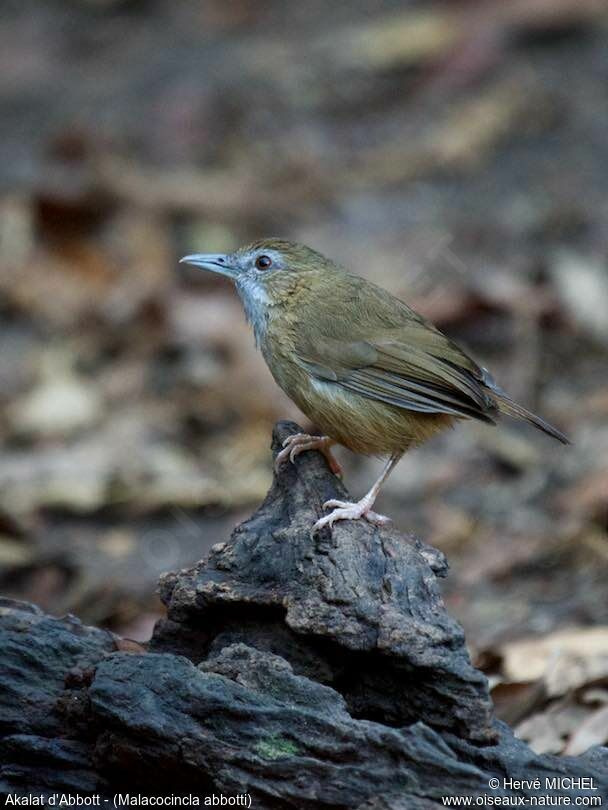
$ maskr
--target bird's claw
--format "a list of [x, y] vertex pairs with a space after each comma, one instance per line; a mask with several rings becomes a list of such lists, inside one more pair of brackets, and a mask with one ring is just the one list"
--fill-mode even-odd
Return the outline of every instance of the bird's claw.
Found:
[[283, 449], [277, 454], [275, 462], [275, 470], [278, 471], [281, 465], [288, 459], [293, 463], [299, 454], [307, 450], [318, 450], [323, 453], [333, 474], [342, 476], [342, 468], [331, 452], [330, 448], [333, 443], [329, 437], [321, 436], [312, 436], [307, 434], [299, 433], [290, 436], [285, 439], [282, 444]]
[[324, 509], [332, 508], [333, 512], [321, 518], [313, 525], [312, 534], [314, 535], [326, 526], [332, 527], [335, 522], [342, 520], [356, 520], [362, 518], [366, 520], [373, 525], [378, 526], [385, 526], [391, 522], [390, 518], [379, 514], [371, 510], [368, 505], [370, 503], [364, 499], [355, 503], [342, 501], [334, 499], [330, 499], [323, 504]]

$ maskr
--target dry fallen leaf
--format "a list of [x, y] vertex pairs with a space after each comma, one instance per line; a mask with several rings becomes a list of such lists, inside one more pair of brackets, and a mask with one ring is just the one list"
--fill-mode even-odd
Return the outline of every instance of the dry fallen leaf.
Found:
[[580, 329], [605, 344], [608, 342], [608, 320], [605, 315], [608, 310], [608, 270], [604, 261], [577, 254], [563, 252], [556, 257], [551, 267], [551, 273], [556, 284], [564, 310], [569, 313]]
[[503, 657], [503, 670], [507, 679], [513, 681], [526, 681], [543, 680], [549, 697], [563, 695], [592, 681], [608, 676], [608, 627], [603, 626], [559, 631], [542, 638], [527, 639], [504, 644], [500, 650]]
[[4, 568], [11, 569], [31, 564], [34, 555], [33, 549], [28, 545], [11, 537], [6, 537], [0, 533], [0, 569]]
[[340, 60], [342, 66], [362, 70], [390, 70], [409, 65], [423, 63], [441, 56], [448, 50], [456, 45], [463, 35], [463, 31], [459, 30], [459, 21], [451, 14], [432, 9], [428, 11], [404, 11], [367, 20], [365, 24], [352, 27], [332, 36], [327, 43], [331, 58]]
[[521, 721], [544, 702], [546, 695], [542, 683], [536, 682], [498, 682], [491, 688], [491, 695], [497, 717], [505, 722], [513, 725]]
[[72, 433], [94, 425], [101, 416], [101, 401], [96, 387], [92, 382], [81, 379], [70, 369], [70, 359], [65, 355], [54, 350], [42, 357], [41, 379], [37, 386], [13, 403], [7, 412], [14, 432], [40, 437], [65, 437]]
[[547, 711], [533, 715], [518, 725], [515, 729], [516, 735], [521, 739], [525, 740], [536, 753], [550, 753], [557, 754], [563, 751], [566, 739], [579, 728], [587, 716], [588, 710], [570, 702], [565, 704], [552, 707]]
[[594, 712], [582, 722], [580, 726], [571, 737], [563, 753], [572, 756], [577, 756], [583, 753], [595, 745], [604, 745], [608, 740], [608, 706], [603, 706]]

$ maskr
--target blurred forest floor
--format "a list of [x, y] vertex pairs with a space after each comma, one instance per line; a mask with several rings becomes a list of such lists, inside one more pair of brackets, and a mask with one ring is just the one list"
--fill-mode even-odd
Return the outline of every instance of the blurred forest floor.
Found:
[[[540, 750], [577, 752], [608, 737], [608, 7], [602, 0], [305, 3], [195, 0], [5, 0], [0, 28], [0, 342], [0, 591], [145, 640], [161, 610], [154, 591], [158, 573], [198, 560], [259, 502], [270, 483], [270, 428], [277, 417], [303, 418], [276, 387], [254, 345], [231, 285], [176, 264], [185, 252], [227, 250], [258, 236], [275, 235], [304, 241], [400, 295], [472, 352], [516, 398], [565, 430], [575, 443], [566, 449], [525, 427], [504, 421], [499, 429], [466, 424], [403, 459], [377, 504], [405, 531], [413, 531], [448, 554], [452, 571], [443, 589], [450, 608], [463, 623], [474, 658], [491, 676], [498, 711]], [[368, 488], [378, 462], [345, 454], [347, 485], [357, 496]]]

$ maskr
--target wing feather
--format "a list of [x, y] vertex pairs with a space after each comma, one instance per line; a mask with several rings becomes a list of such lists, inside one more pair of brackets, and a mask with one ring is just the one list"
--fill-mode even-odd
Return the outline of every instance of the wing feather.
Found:
[[[442, 413], [460, 417], [473, 418], [492, 423], [496, 408], [494, 401], [482, 384], [483, 372], [472, 360], [440, 333], [433, 329], [430, 336], [425, 335], [426, 340], [408, 344], [391, 329], [389, 334], [376, 335], [368, 340], [352, 342], [342, 342], [332, 337], [309, 339], [298, 346], [298, 361], [316, 378], [337, 383], [347, 390], [401, 408], [422, 413]], [[407, 339], [420, 338], [420, 324], [416, 330], [405, 330]]]

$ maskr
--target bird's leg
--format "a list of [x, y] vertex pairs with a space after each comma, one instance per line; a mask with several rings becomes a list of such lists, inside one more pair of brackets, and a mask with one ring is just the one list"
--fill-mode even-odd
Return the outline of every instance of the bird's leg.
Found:
[[282, 463], [288, 459], [293, 463], [298, 454], [307, 450], [319, 450], [325, 457], [332, 472], [336, 475], [342, 476], [342, 467], [333, 455], [330, 448], [336, 442], [327, 436], [314, 436], [302, 433], [298, 433], [290, 436], [283, 442], [283, 448], [277, 455], [275, 462], [275, 469], [278, 470]]
[[381, 526], [390, 522], [389, 518], [378, 514], [371, 510], [382, 485], [398, 462], [402, 454], [398, 454], [391, 457], [384, 468], [380, 476], [366, 495], [359, 501], [354, 503], [331, 499], [323, 504], [323, 508], [333, 508], [332, 512], [317, 521], [313, 526], [312, 533], [314, 534], [326, 526], [332, 527], [335, 522], [341, 520], [354, 520], [363, 518], [374, 525]]

